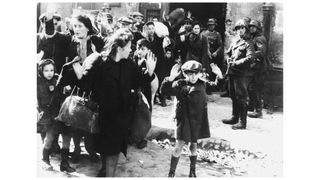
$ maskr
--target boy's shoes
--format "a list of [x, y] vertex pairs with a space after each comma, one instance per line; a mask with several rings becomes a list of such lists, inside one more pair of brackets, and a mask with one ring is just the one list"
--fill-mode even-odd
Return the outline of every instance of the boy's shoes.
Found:
[[175, 177], [175, 172], [170, 170], [168, 176], [169, 177]]
[[190, 170], [189, 175], [189, 177], [196, 177], [196, 175], [195, 170]]

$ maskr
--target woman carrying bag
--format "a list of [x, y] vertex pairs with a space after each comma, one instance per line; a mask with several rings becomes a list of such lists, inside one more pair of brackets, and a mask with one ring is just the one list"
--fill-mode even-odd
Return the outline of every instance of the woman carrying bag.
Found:
[[[71, 39], [67, 52], [68, 57], [67, 58], [69, 62], [63, 66], [63, 69], [61, 75], [62, 77], [59, 83], [60, 86], [64, 87], [64, 93], [69, 94], [70, 90], [75, 86], [79, 87], [79, 95], [87, 94], [91, 93], [89, 89], [91, 81], [87, 76], [83, 76], [86, 68], [88, 68], [87, 64], [89, 64], [87, 58], [94, 52], [101, 52], [104, 45], [103, 39], [95, 35], [93, 29], [91, 21], [89, 17], [85, 15], [76, 15], [72, 20], [72, 25], [74, 32], [74, 34]], [[82, 137], [84, 137], [85, 147], [89, 155], [90, 160], [93, 162], [98, 161], [99, 157], [94, 150], [93, 140], [93, 136], [89, 133], [79, 129], [73, 127], [72, 131], [72, 135], [75, 147], [72, 159], [74, 163], [78, 161], [80, 156], [81, 151], [80, 144]]]

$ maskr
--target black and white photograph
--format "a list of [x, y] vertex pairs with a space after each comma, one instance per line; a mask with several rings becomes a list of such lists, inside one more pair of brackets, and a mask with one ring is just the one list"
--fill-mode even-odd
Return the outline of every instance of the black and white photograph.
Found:
[[196, 2], [37, 2], [36, 7], [36, 31], [36, 62], [36, 101], [37, 119], [35, 136], [37, 140], [36, 155], [37, 177], [205, 177], [283, 177], [283, 73], [285, 69], [283, 65], [283, 10], [283, 2]]

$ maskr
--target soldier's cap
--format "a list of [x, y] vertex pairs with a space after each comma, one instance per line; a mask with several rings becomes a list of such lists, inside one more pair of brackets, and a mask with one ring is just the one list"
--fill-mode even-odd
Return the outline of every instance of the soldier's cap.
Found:
[[216, 19], [212, 18], [208, 19], [207, 25], [217, 25]]
[[124, 24], [128, 25], [133, 23], [133, 21], [127, 17], [120, 17], [118, 21], [119, 22], [123, 24]]
[[181, 66], [182, 71], [185, 73], [191, 72], [198, 73], [202, 70], [202, 64], [194, 60], [190, 60], [186, 62]]
[[140, 17], [144, 17], [144, 15], [142, 13], [138, 12], [134, 12], [130, 15], [133, 17], [140, 16]]

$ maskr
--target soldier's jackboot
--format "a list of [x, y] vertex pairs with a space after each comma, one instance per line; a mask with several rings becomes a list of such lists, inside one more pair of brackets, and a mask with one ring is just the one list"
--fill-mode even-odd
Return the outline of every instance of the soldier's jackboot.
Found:
[[172, 154], [171, 159], [170, 168], [169, 172], [168, 177], [175, 177], [175, 171], [180, 157], [174, 157]]
[[232, 129], [236, 130], [239, 129], [246, 129], [247, 121], [247, 107], [246, 103], [239, 103], [239, 110], [240, 118], [240, 122], [232, 126]]
[[262, 115], [262, 110], [260, 109], [255, 110], [257, 111], [250, 113], [249, 111], [248, 113], [248, 117], [255, 118], [262, 118], [263, 114]]
[[239, 110], [237, 104], [235, 100], [233, 100], [232, 103], [232, 118], [230, 119], [225, 119], [221, 121], [225, 124], [230, 124], [232, 125], [238, 123], [239, 119]]

